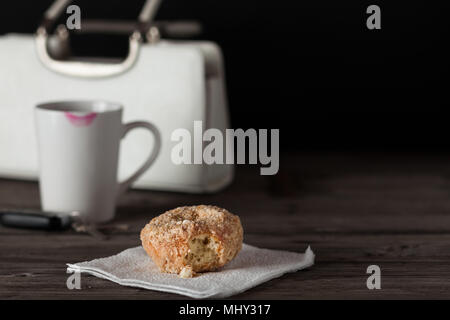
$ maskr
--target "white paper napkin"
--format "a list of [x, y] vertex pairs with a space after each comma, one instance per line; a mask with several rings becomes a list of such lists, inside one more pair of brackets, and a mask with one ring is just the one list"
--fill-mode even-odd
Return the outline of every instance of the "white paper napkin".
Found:
[[309, 246], [304, 254], [285, 251], [263, 249], [245, 244], [236, 258], [219, 271], [203, 273], [193, 278], [183, 279], [174, 274], [161, 273], [142, 247], [129, 248], [114, 256], [73, 264], [68, 264], [68, 270], [86, 273], [123, 285], [179, 294], [194, 298], [224, 298], [244, 291], [289, 272], [294, 272], [309, 267], [313, 265], [315, 256]]

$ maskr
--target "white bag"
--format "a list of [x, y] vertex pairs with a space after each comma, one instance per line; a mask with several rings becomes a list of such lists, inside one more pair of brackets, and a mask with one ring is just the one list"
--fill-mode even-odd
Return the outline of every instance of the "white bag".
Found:
[[[124, 121], [146, 120], [155, 124], [161, 132], [162, 142], [161, 152], [152, 167], [136, 181], [135, 187], [140, 188], [192, 192], [211, 192], [221, 189], [233, 180], [233, 165], [175, 165], [171, 159], [172, 147], [178, 143], [171, 140], [171, 133], [178, 128], [186, 128], [193, 135], [194, 121], [203, 121], [203, 130], [214, 128], [224, 131], [229, 126], [224, 79], [223, 62], [220, 48], [212, 42], [186, 42], [164, 41], [143, 44], [140, 40], [142, 33], [136, 31], [130, 38], [129, 56], [121, 63], [113, 64], [109, 63], [54, 60], [47, 51], [48, 46], [46, 28], [40, 27], [36, 36], [12, 34], [0, 37], [0, 176], [13, 178], [36, 179], [38, 175], [37, 150], [35, 135], [33, 107], [38, 103], [48, 101], [97, 99], [118, 102], [124, 105]], [[122, 178], [129, 175], [145, 160], [152, 147], [145, 132], [128, 135], [122, 145], [119, 174]], [[46, 12], [47, 21], [57, 16], [55, 5]], [[68, 0], [59, 0], [55, 3], [61, 7], [61, 2], [67, 4]], [[144, 11], [152, 1], [147, 1]]]

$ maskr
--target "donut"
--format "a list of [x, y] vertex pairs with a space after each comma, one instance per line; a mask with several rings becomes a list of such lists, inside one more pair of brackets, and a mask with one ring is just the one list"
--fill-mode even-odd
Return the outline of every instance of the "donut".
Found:
[[141, 230], [140, 237], [143, 248], [162, 272], [178, 274], [181, 278], [189, 278], [195, 276], [199, 272], [216, 271], [234, 258], [242, 248], [243, 230], [239, 217], [222, 208], [206, 205], [177, 207], [154, 218]]

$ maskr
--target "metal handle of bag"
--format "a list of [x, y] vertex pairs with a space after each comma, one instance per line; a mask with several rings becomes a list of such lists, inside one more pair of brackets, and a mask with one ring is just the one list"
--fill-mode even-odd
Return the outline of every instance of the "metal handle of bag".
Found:
[[[146, 40], [149, 42], [155, 42], [156, 39], [151, 37], [151, 29], [156, 28], [162, 37], [173, 38], [186, 39], [198, 36], [202, 33], [203, 27], [199, 21], [193, 20], [186, 20], [168, 21], [160, 20], [158, 21], [152, 21], [151, 27], [145, 36]], [[130, 34], [137, 29], [137, 23], [130, 21], [113, 21], [98, 19], [83, 19], [83, 28], [73, 30], [74, 33], [79, 34], [99, 33], [110, 34]], [[64, 29], [64, 34], [68, 30], [62, 25], [57, 27], [57, 31]]]
[[[36, 33], [36, 45], [38, 57], [46, 67], [55, 72], [69, 76], [87, 78], [97, 78], [108, 77], [120, 74], [131, 68], [137, 60], [139, 53], [139, 47], [144, 35], [148, 30], [152, 20], [159, 7], [161, 0], [146, 0], [138, 19], [137, 29], [133, 31], [129, 39], [129, 50], [128, 55], [121, 63], [104, 63], [76, 61], [62, 61], [53, 59], [49, 54], [47, 50], [47, 42], [50, 29], [64, 9], [70, 4], [72, 0], [56, 0], [48, 10], [44, 13], [44, 19]], [[157, 30], [151, 30], [148, 32], [157, 32]]]

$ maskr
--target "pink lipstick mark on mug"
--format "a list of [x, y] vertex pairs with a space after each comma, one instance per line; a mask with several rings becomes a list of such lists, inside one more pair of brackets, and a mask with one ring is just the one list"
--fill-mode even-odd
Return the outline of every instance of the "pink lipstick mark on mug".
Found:
[[94, 112], [84, 115], [76, 115], [72, 113], [68, 112], [64, 112], [65, 116], [73, 125], [81, 127], [82, 126], [89, 126], [93, 121], [96, 117], [98, 115]]

